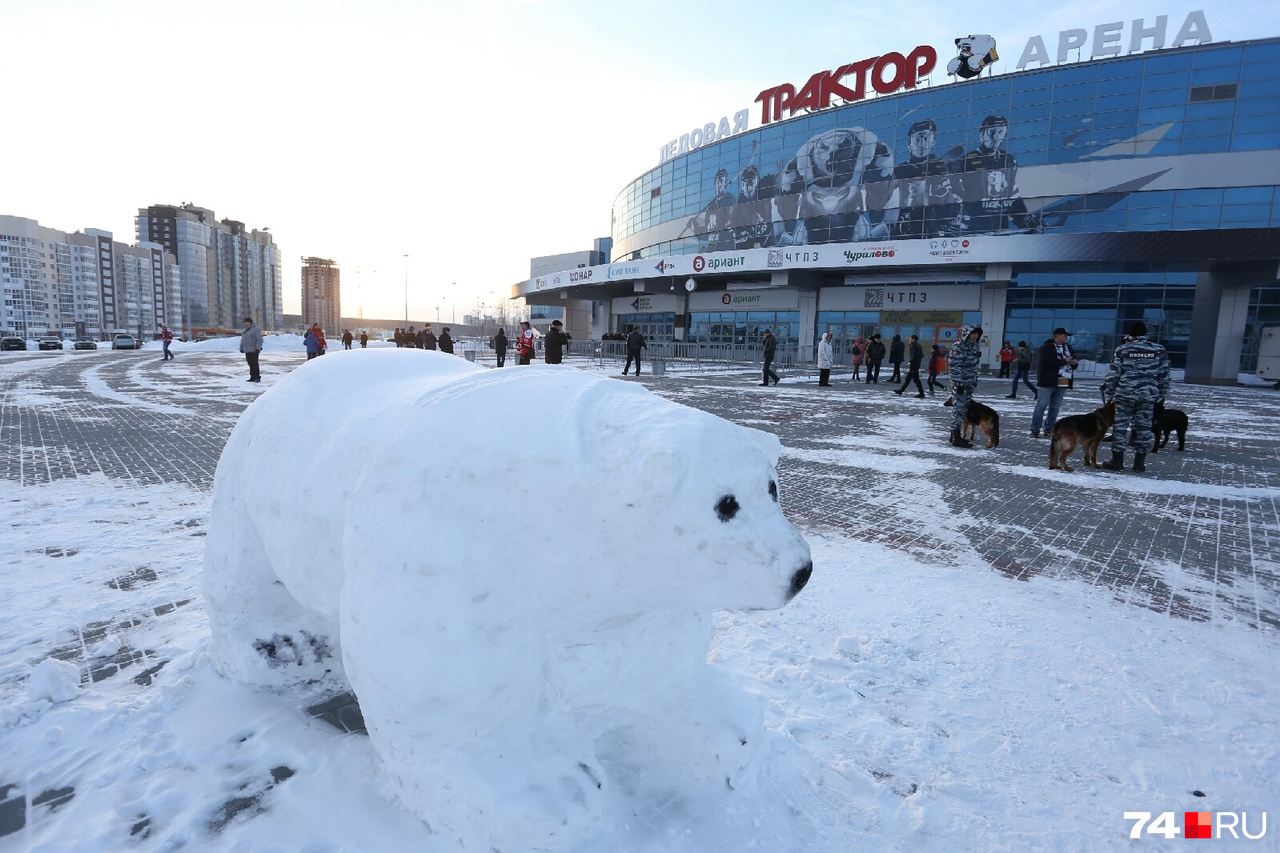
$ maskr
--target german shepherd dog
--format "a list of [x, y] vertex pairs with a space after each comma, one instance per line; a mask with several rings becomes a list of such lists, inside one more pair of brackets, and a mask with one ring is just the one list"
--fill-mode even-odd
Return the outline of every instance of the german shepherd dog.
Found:
[[1115, 414], [1114, 403], [1110, 402], [1088, 414], [1075, 415], [1060, 419], [1056, 422], [1050, 435], [1049, 470], [1061, 469], [1071, 473], [1073, 469], [1066, 462], [1078, 444], [1083, 444], [1084, 464], [1097, 468], [1097, 450], [1107, 431], [1114, 424]]
[[[991, 408], [971, 398], [965, 419], [961, 426], [961, 437], [967, 440], [972, 440], [979, 426], [988, 439], [987, 448], [997, 447], [999, 443], [999, 414]], [[954, 406], [954, 396], [944, 401], [944, 406]]]

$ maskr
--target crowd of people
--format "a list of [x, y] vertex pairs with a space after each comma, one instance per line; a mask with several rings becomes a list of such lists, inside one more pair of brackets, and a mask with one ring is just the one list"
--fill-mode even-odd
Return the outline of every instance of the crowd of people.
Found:
[[[454, 350], [454, 344], [449, 327], [443, 327], [439, 336], [435, 335], [433, 324], [427, 323], [419, 331], [412, 326], [394, 329], [392, 339], [397, 348], [412, 348], [428, 350], [437, 350], [452, 354]], [[362, 333], [362, 347], [365, 344]]]
[[[893, 392], [900, 397], [914, 383], [917, 399], [935, 395], [937, 387], [949, 388], [952, 407], [949, 444], [964, 449], [974, 445], [961, 434], [979, 378], [983, 329], [975, 324], [960, 327], [958, 338], [946, 353], [939, 344], [933, 344], [927, 365], [927, 396], [920, 372], [926, 356], [916, 333], [904, 340], [896, 333], [887, 347], [879, 333], [853, 339], [850, 347], [853, 381], [878, 385], [885, 358], [893, 370], [886, 382], [900, 384]], [[1163, 403], [1170, 389], [1170, 360], [1164, 347], [1147, 339], [1145, 324], [1138, 320], [1129, 325], [1123, 344], [1117, 348], [1101, 388], [1104, 402], [1115, 404], [1112, 459], [1101, 467], [1123, 471], [1127, 440], [1134, 435], [1134, 471], [1145, 472], [1145, 459], [1155, 441], [1152, 425], [1155, 405]], [[1016, 350], [1008, 340], [1000, 347], [998, 379], [1012, 379], [1008, 399], [1017, 399], [1020, 382], [1036, 397], [1028, 433], [1033, 439], [1052, 434], [1065, 393], [1074, 387], [1074, 372], [1079, 365], [1066, 328], [1057, 327], [1034, 356], [1026, 341], [1019, 341]], [[455, 353], [449, 326], [437, 336], [429, 322], [420, 330], [396, 328], [393, 338], [397, 346]], [[250, 367], [249, 382], [260, 382], [258, 358], [263, 346], [263, 334], [250, 317], [245, 318], [240, 347]], [[571, 338], [560, 320], [553, 320], [543, 339], [544, 360], [549, 364], [561, 364]], [[646, 340], [633, 324], [626, 335], [606, 333], [601, 340], [625, 340], [627, 358], [622, 375], [629, 375], [633, 363], [638, 377]], [[765, 329], [761, 337], [762, 386], [778, 385], [782, 378], [773, 370], [779, 344], [771, 329]], [[835, 364], [833, 334], [827, 330], [815, 347], [820, 387], [831, 387], [830, 376]], [[536, 335], [529, 321], [522, 321], [514, 344], [520, 365], [530, 364], [536, 352]], [[323, 355], [328, 347], [322, 328], [314, 322], [303, 336], [308, 360]], [[498, 366], [503, 368], [510, 343], [501, 327], [490, 340]], [[342, 330], [343, 347], [351, 349], [354, 338], [349, 330]], [[1034, 362], [1038, 362], [1036, 381], [1033, 385], [1028, 376]], [[946, 386], [938, 379], [945, 369], [949, 378]], [[359, 335], [362, 348], [367, 346], [367, 333]]]
[[[919, 375], [924, 353], [917, 334], [905, 341], [897, 334], [886, 348], [879, 333], [855, 338], [850, 347], [854, 383], [878, 384], [886, 355], [893, 371], [889, 381], [902, 384], [893, 391], [899, 397], [914, 383], [917, 399], [934, 395], [937, 387], [948, 388], [952, 405], [949, 444], [966, 449], [974, 445], [961, 434], [980, 377], [982, 327], [977, 325], [961, 326], [956, 343], [945, 353], [939, 344], [933, 344], [928, 363], [928, 396]], [[1147, 339], [1146, 325], [1139, 320], [1129, 324], [1122, 346], [1117, 348], [1101, 388], [1103, 402], [1116, 406], [1111, 460], [1100, 467], [1116, 471], [1124, 469], [1125, 445], [1132, 433], [1134, 452], [1133, 471], [1145, 472], [1145, 458], [1155, 442], [1152, 421], [1156, 404], [1162, 405], [1170, 389], [1170, 359], [1163, 346]], [[1057, 327], [1034, 355], [1025, 340], [1015, 347], [1005, 340], [999, 352], [999, 379], [1011, 379], [1011, 390], [1006, 399], [1017, 399], [1020, 384], [1028, 388], [1035, 398], [1029, 432], [1030, 438], [1051, 437], [1066, 392], [1074, 388], [1074, 374], [1079, 365], [1067, 328]], [[830, 387], [830, 376], [834, 363], [832, 333], [828, 330], [815, 348], [820, 387]], [[777, 384], [779, 380], [772, 368], [778, 342], [768, 328], [762, 333], [763, 385]], [[1029, 379], [1033, 362], [1038, 363], [1035, 385]], [[944, 368], [949, 376], [946, 386], [938, 379]], [[900, 372], [904, 361], [907, 366], [905, 379]]]

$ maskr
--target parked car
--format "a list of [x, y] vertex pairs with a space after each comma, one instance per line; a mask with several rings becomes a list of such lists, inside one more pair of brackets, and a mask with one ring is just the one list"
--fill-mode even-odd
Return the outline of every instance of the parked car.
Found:
[[78, 350], [96, 350], [98, 347], [97, 342], [91, 338], [79, 338], [74, 341], [73, 345], [73, 349]]
[[28, 348], [25, 339], [17, 336], [5, 336], [0, 339], [0, 351], [13, 350], [20, 350], [24, 351]]
[[113, 338], [112, 345], [112, 350], [131, 349], [137, 349], [137, 343], [135, 339], [132, 335], [124, 334], [118, 334]]
[[61, 337], [46, 336], [38, 338], [38, 350], [63, 350], [63, 343]]

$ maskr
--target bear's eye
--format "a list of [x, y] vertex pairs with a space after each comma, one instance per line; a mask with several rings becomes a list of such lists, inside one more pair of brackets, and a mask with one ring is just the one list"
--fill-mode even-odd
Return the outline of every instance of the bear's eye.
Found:
[[716, 506], [716, 511], [717, 515], [722, 522], [727, 522], [735, 516], [740, 507], [734, 495], [725, 495], [719, 501]]
[[775, 502], [779, 501], [778, 500], [778, 490], [776, 481], [771, 480], [769, 484], [768, 490], [770, 495]]

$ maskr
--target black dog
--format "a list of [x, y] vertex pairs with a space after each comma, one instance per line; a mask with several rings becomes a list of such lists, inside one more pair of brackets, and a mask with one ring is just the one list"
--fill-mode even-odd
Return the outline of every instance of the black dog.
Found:
[[1161, 403], [1157, 403], [1154, 408], [1153, 419], [1153, 429], [1157, 439], [1153, 447], [1153, 453], [1160, 448], [1165, 446], [1169, 441], [1171, 433], [1177, 432], [1178, 442], [1177, 450], [1184, 451], [1186, 435], [1188, 429], [1189, 421], [1187, 414], [1182, 410], [1167, 408]]
[[[1168, 444], [1171, 434], [1176, 432], [1178, 437], [1177, 451], [1185, 451], [1185, 441], [1189, 423], [1188, 415], [1182, 410], [1166, 408], [1162, 403], [1157, 402], [1154, 407], [1152, 421], [1152, 430], [1155, 436], [1155, 440], [1151, 451], [1153, 454]], [[1136, 431], [1131, 430], [1128, 444], [1133, 447], [1136, 442]]]

